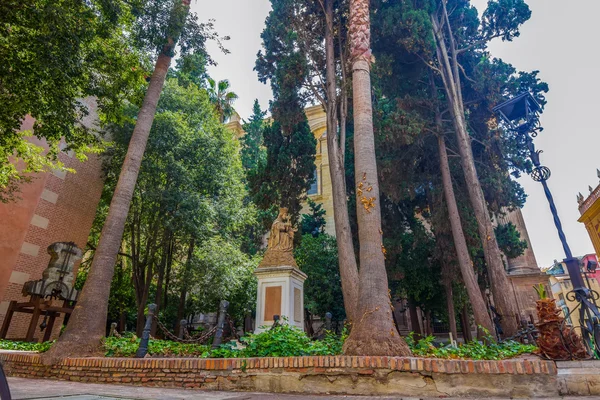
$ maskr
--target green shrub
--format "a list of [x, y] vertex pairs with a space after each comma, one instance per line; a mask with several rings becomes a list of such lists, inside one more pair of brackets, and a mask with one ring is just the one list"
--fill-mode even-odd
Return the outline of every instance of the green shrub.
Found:
[[[191, 344], [182, 343], [166, 340], [149, 340], [148, 355], [158, 357], [204, 357], [208, 354], [210, 347], [205, 345]], [[134, 336], [120, 338], [112, 337], [108, 337], [103, 340], [103, 348], [107, 357], [134, 357], [139, 345], [140, 339]]]
[[406, 339], [408, 344], [412, 351], [414, 356], [421, 357], [426, 357], [452, 359], [494, 360], [499, 360], [511, 358], [523, 354], [534, 352], [537, 348], [533, 345], [526, 345], [513, 341], [508, 341], [500, 343], [489, 340], [488, 344], [478, 341], [473, 341], [455, 347], [451, 346], [437, 347], [433, 344], [435, 338], [431, 336], [415, 341], [412, 331]]
[[250, 334], [241, 340], [247, 346], [240, 350], [232, 343], [227, 343], [210, 352], [210, 357], [217, 358], [269, 357], [285, 357], [319, 355], [337, 355], [342, 353], [342, 347], [347, 334], [345, 330], [341, 337], [336, 335], [332, 332], [328, 332], [323, 340], [312, 341], [303, 331], [286, 323], [284, 323], [256, 335]]
[[0, 349], [5, 350], [33, 351], [34, 352], [44, 352], [48, 350], [53, 343], [53, 341], [51, 342], [36, 343], [26, 342], [12, 341], [8, 340], [0, 339]]

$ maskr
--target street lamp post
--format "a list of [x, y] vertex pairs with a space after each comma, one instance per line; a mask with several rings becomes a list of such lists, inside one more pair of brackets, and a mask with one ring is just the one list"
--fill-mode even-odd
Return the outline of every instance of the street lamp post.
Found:
[[541, 106], [529, 92], [525, 92], [495, 107], [493, 111], [499, 116], [504, 127], [516, 134], [518, 139], [523, 140], [527, 148], [534, 167], [531, 176], [533, 180], [542, 183], [558, 234], [566, 256], [564, 260], [574, 289], [570, 294], [574, 300], [579, 301], [579, 315], [583, 338], [591, 353], [597, 357], [600, 357], [600, 312], [593, 301], [597, 293], [593, 292], [584, 284], [578, 259], [574, 257], [566, 239], [553, 197], [547, 183], [551, 175], [550, 169], [540, 163], [540, 155], [542, 151], [536, 150], [533, 140], [543, 129], [540, 124], [539, 115], [542, 111]]

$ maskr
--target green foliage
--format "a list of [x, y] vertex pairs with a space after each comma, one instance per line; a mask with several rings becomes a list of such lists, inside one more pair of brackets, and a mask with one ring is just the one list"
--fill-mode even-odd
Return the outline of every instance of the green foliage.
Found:
[[[156, 340], [150, 339], [147, 353], [151, 356], [160, 357], [199, 357], [207, 355], [211, 347], [206, 345], [188, 344], [165, 340]], [[106, 357], [134, 357], [140, 343], [140, 339], [133, 335], [121, 338], [108, 337], [103, 340], [103, 347]]]
[[324, 206], [320, 203], [317, 203], [313, 200], [311, 198], [307, 198], [307, 203], [309, 207], [310, 212], [306, 214], [301, 214], [301, 232], [304, 234], [310, 234], [314, 236], [324, 233], [326, 222], [325, 217], [326, 211], [321, 207]]
[[533, 353], [537, 348], [533, 345], [526, 345], [513, 341], [508, 341], [500, 343], [496, 343], [491, 339], [488, 344], [478, 341], [474, 341], [454, 347], [453, 346], [437, 347], [434, 344], [435, 337], [431, 336], [415, 341], [412, 331], [406, 339], [409, 346], [414, 356], [450, 359], [496, 360], [501, 360], [515, 357], [522, 354]]
[[244, 319], [245, 315], [255, 309], [256, 297], [256, 278], [253, 273], [260, 261], [260, 257], [251, 257], [241, 252], [238, 246], [221, 238], [214, 238], [203, 243], [196, 249], [191, 276], [190, 293], [190, 301], [192, 305], [192, 310], [205, 313], [218, 311], [219, 300], [227, 300], [231, 303], [228, 312], [239, 325]]
[[[304, 110], [306, 101], [301, 94], [305, 80], [309, 77], [309, 70], [305, 54], [305, 46], [300, 44], [292, 23], [295, 19], [295, 15], [303, 6], [292, 0], [278, 1], [272, 0], [272, 10], [269, 14], [262, 35], [264, 51], [259, 51], [255, 68], [259, 76], [259, 80], [264, 83], [270, 81], [274, 99], [270, 106], [274, 122], [264, 130], [264, 143], [267, 150], [266, 163], [259, 165], [259, 174], [249, 182], [255, 204], [262, 210], [276, 210], [279, 206], [288, 207], [293, 223], [298, 220], [301, 204], [313, 180], [316, 146], [316, 140], [309, 127]], [[273, 220], [264, 219], [265, 229]]]
[[310, 279], [305, 282], [305, 307], [314, 315], [324, 316], [326, 312], [331, 312], [333, 321], [341, 321], [345, 319], [345, 314], [338, 261], [337, 243], [335, 237], [323, 233], [316, 237], [309, 234], [303, 235], [300, 244], [294, 251], [294, 256], [300, 269], [309, 275]]
[[0, 349], [5, 350], [16, 350], [21, 351], [40, 352], [44, 352], [48, 350], [54, 342], [53, 341], [40, 343], [26, 342], [22, 342], [0, 339]]
[[264, 141], [267, 152], [266, 162], [260, 162], [256, 176], [250, 176], [249, 186], [253, 201], [257, 207], [264, 211], [270, 211], [263, 220], [263, 226], [265, 230], [269, 228], [274, 218], [278, 207], [287, 207], [294, 222], [298, 220], [303, 201], [313, 180], [316, 145], [316, 140], [310, 129], [302, 108], [298, 106], [295, 112], [301, 114], [300, 121], [292, 126], [290, 131], [285, 132], [281, 124], [278, 120], [264, 129]]
[[265, 123], [264, 119], [267, 113], [261, 110], [260, 105], [256, 98], [253, 105], [253, 113], [249, 120], [244, 122], [243, 128], [246, 134], [242, 137], [240, 139], [242, 146], [241, 154], [242, 164], [248, 176], [256, 174], [258, 165], [266, 162], [266, 151], [263, 146], [264, 142], [263, 133]]
[[[132, 295], [139, 311], [150, 302], [160, 303], [161, 316], [172, 322], [208, 303], [212, 312], [220, 299], [215, 300], [216, 292], [201, 288], [191, 295], [188, 291], [193, 285], [193, 275], [205, 276], [204, 272], [214, 268], [224, 273], [216, 275], [209, 288], [224, 289], [223, 294], [236, 300], [236, 317], [249, 307], [247, 293], [240, 289], [254, 279], [248, 272], [251, 260], [239, 252], [240, 241], [246, 226], [254, 221], [254, 206], [244, 203], [247, 196], [239, 153], [239, 145], [228, 130], [220, 123], [206, 90], [198, 86], [194, 76], [186, 73], [180, 77], [177, 70], [166, 82], [161, 96], [136, 185], [123, 238], [121, 268], [116, 270], [110, 297], [110, 321], [116, 321], [123, 312], [130, 316]], [[138, 108], [132, 104], [123, 109], [123, 123], [108, 125], [113, 141], [107, 153], [105, 167], [107, 178], [90, 242], [94, 245], [105, 218], [135, 124]], [[227, 255], [219, 255], [215, 242], [228, 249]], [[178, 310], [179, 298], [183, 292], [188, 299]], [[193, 242], [196, 249], [188, 263], [188, 250]], [[202, 264], [194, 259], [208, 253], [212, 259], [202, 258]], [[178, 298], [168, 301], [170, 309], [163, 307], [170, 296]], [[229, 268], [240, 277], [225, 273]]]
[[533, 287], [537, 294], [539, 299], [542, 300], [547, 299], [547, 295], [546, 288], [544, 284], [540, 283], [541, 284], [535, 285]]
[[290, 357], [316, 355], [336, 355], [341, 354], [344, 340], [347, 336], [347, 332], [344, 332], [342, 336], [337, 336], [329, 331], [323, 341], [311, 341], [309, 337], [302, 331], [285, 323], [258, 334], [251, 334], [241, 340], [247, 345], [244, 349], [239, 350], [231, 343], [225, 344], [210, 352], [210, 357], [221, 358], [269, 357]]
[[508, 224], [498, 225], [495, 229], [495, 233], [498, 244], [503, 253], [510, 259], [513, 259], [523, 255], [528, 246], [528, 242], [521, 240], [521, 236], [514, 224], [509, 222]]
[[[0, 95], [0, 200], [7, 201], [17, 188], [16, 184], [27, 177], [27, 173], [64, 167], [57, 159], [60, 142], [63, 138], [79, 159], [84, 160], [86, 153], [99, 151], [102, 147], [96, 131], [79, 123], [90, 112], [83, 99], [94, 96], [98, 102], [100, 115], [105, 119], [117, 119], [119, 106], [142, 84], [139, 53], [129, 45], [123, 32], [130, 28], [132, 20], [128, 2], [122, 1], [37, 0], [24, 2], [9, 0], [0, 4], [0, 67], [1, 88]], [[31, 130], [18, 132], [27, 114], [36, 119]], [[40, 141], [30, 140], [32, 136], [46, 141], [50, 151], [44, 154]], [[24, 168], [18, 168], [10, 159], [11, 155], [24, 162]]]
[[239, 97], [233, 92], [229, 91], [230, 87], [230, 84], [228, 80], [222, 80], [217, 82], [211, 78], [207, 79], [208, 84], [207, 88], [211, 102], [212, 102], [219, 117], [221, 123], [226, 122], [235, 112], [233, 104]]

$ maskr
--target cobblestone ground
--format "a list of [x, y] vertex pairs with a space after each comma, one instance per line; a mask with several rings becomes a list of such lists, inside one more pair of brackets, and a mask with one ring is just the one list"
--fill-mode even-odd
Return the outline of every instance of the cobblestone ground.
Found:
[[[96, 384], [17, 378], [8, 378], [13, 400], [152, 400], [156, 399], [165, 400], [186, 400], [190, 399], [199, 400], [271, 400], [279, 399], [298, 400], [348, 399], [365, 400], [418, 400], [414, 398], [347, 396], [325, 396], [291, 395], [233, 392], [218, 392], [194, 390], [151, 388]], [[582, 397], [578, 399], [593, 400], [600, 400], [600, 397]], [[574, 397], [566, 397], [562, 399], [577, 399]], [[434, 400], [432, 399], [418, 399], [422, 400]]]

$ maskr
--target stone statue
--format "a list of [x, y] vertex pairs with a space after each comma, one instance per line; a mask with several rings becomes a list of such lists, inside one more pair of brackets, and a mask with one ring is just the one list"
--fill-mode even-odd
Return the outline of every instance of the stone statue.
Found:
[[270, 249], [284, 251], [293, 251], [293, 243], [294, 233], [298, 230], [293, 228], [287, 208], [281, 208], [278, 215], [277, 219], [273, 222], [268, 243], [268, 248]]
[[287, 266], [298, 267], [293, 256], [293, 245], [294, 235], [297, 230], [292, 226], [291, 219], [286, 208], [280, 208], [279, 213], [271, 228], [268, 243], [268, 247], [264, 257], [259, 267]]

